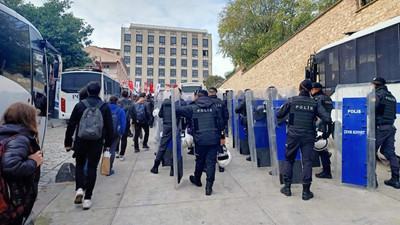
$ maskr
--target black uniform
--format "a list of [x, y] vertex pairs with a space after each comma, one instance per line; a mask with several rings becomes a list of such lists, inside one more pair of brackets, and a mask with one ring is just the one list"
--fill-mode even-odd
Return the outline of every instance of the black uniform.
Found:
[[235, 113], [239, 114], [243, 117], [242, 118], [240, 122], [243, 126], [244, 128], [244, 132], [247, 137], [248, 135], [248, 129], [247, 118], [246, 101], [244, 98], [240, 103], [239, 102], [235, 109]]
[[299, 95], [288, 99], [279, 109], [276, 114], [277, 118], [281, 119], [289, 115], [288, 134], [286, 145], [284, 169], [285, 167], [284, 176], [285, 182], [291, 183], [294, 162], [299, 148], [301, 148], [303, 169], [303, 175], [302, 182], [306, 185], [310, 185], [312, 180], [312, 157], [315, 138], [315, 120], [317, 116], [327, 123], [331, 123], [330, 115], [326, 112], [321, 103], [310, 98], [309, 92], [301, 91]]
[[[316, 92], [313, 96], [316, 101], [320, 101], [326, 112], [330, 115], [333, 108], [333, 104], [332, 99], [320, 90], [320, 91]], [[331, 169], [330, 164], [331, 164], [329, 151], [328, 153], [327, 149], [322, 151], [317, 151], [317, 153], [320, 156], [323, 168], [323, 172], [328, 173], [326, 174], [331, 174]], [[329, 138], [329, 137], [331, 133], [331, 129], [327, 129], [330, 124], [325, 123], [320, 120], [318, 120], [316, 125], [318, 130], [322, 132], [323, 134], [323, 138], [325, 139]]]

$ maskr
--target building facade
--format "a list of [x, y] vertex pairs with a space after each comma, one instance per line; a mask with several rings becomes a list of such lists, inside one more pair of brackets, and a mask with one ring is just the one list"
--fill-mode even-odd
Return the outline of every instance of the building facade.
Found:
[[130, 80], [140, 83], [143, 92], [144, 82], [153, 83], [154, 87], [159, 83], [162, 91], [168, 84], [172, 86], [176, 84], [190, 82], [203, 82], [204, 78], [212, 73], [212, 37], [206, 30], [169, 27], [135, 24], [131, 24], [130, 27], [121, 27], [121, 53], [127, 67]]

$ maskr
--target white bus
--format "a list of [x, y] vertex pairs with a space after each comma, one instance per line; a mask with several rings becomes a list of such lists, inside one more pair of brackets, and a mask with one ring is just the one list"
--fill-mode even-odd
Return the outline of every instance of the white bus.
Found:
[[[399, 16], [355, 33], [343, 39], [328, 45], [319, 50], [316, 54], [311, 57], [308, 63], [306, 74], [306, 78], [310, 78], [313, 82], [318, 81], [325, 87], [325, 91], [335, 102], [336, 98], [335, 88], [339, 84], [346, 84], [367, 83], [371, 84], [373, 77], [381, 77], [385, 79], [389, 90], [397, 98], [397, 119], [394, 123], [398, 130], [400, 127], [400, 60], [399, 36], [400, 16]], [[395, 140], [396, 155], [400, 156], [400, 132], [396, 132]], [[355, 92], [360, 91], [353, 89], [345, 91], [350, 95]]]
[[100, 98], [105, 101], [108, 101], [109, 97], [114, 94], [120, 94], [121, 90], [119, 82], [116, 81], [111, 78], [104, 72], [98, 69], [70, 69], [63, 72], [60, 79], [59, 92], [59, 112], [58, 114], [60, 119], [69, 119], [71, 115], [72, 111], [75, 106], [79, 101], [79, 97], [78, 92], [91, 81], [98, 81], [101, 85]]
[[193, 82], [187, 82], [185, 83], [181, 83], [177, 86], [182, 90], [182, 96], [185, 98], [192, 100], [194, 92], [197, 90], [204, 90], [206, 89], [203, 83]]
[[[2, 117], [3, 113], [12, 103], [19, 102], [25, 102], [34, 105], [38, 110], [39, 136], [40, 145], [43, 146], [48, 113], [48, 92], [48, 78], [51, 76], [57, 77], [62, 58], [57, 55], [57, 51], [51, 44], [44, 40], [39, 32], [32, 24], [19, 14], [4, 5], [0, 2], [0, 94], [1, 98], [0, 105], [0, 117]], [[54, 64], [49, 64], [47, 56], [51, 55], [54, 59]]]

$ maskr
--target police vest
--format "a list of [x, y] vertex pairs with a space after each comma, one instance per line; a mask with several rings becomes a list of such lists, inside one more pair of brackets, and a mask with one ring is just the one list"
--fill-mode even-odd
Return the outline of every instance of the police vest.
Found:
[[172, 114], [171, 99], [168, 99], [164, 101], [163, 106], [163, 123], [170, 124], [172, 123]]
[[314, 99], [318, 101], [319, 100], [321, 101], [322, 105], [327, 113], [330, 115], [332, 110], [333, 110], [333, 102], [331, 98], [325, 94], [320, 94], [322, 95], [316, 95]]
[[201, 108], [196, 105], [192, 105], [193, 109], [193, 114], [192, 118], [193, 122], [195, 143], [202, 145], [213, 145], [218, 144], [220, 140], [220, 136], [218, 132], [218, 127], [217, 122], [218, 124], [217, 108], [215, 107], [205, 108]]
[[314, 127], [315, 113], [317, 109], [317, 101], [311, 98], [305, 98], [300, 96], [296, 96], [292, 98], [292, 101], [290, 105], [289, 118], [289, 128], [310, 130], [311, 131], [315, 129]]
[[210, 98], [213, 100], [214, 104], [214, 105], [218, 110], [221, 114], [222, 116], [224, 112], [224, 103], [221, 99], [217, 98]]
[[380, 100], [380, 104], [376, 110], [376, 125], [393, 125], [396, 117], [396, 108], [397, 102], [395, 98], [389, 91], [383, 90], [384, 91], [379, 91], [377, 94], [379, 93]]

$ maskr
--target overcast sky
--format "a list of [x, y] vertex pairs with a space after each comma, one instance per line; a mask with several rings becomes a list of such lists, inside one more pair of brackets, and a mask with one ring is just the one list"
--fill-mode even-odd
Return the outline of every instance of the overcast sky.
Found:
[[[81, 18], [93, 27], [94, 31], [90, 38], [94, 45], [101, 47], [120, 48], [120, 44], [121, 26], [128, 27], [130, 23], [135, 23], [198, 29], [205, 29], [212, 34], [213, 48], [213, 74], [222, 76], [227, 72], [233, 70], [233, 65], [229, 58], [224, 58], [218, 52], [218, 30], [219, 14], [222, 10], [229, 0], [73, 0], [71, 10], [75, 17]], [[46, 0], [26, 0], [26, 2], [30, 1], [34, 5], [40, 6]]]

